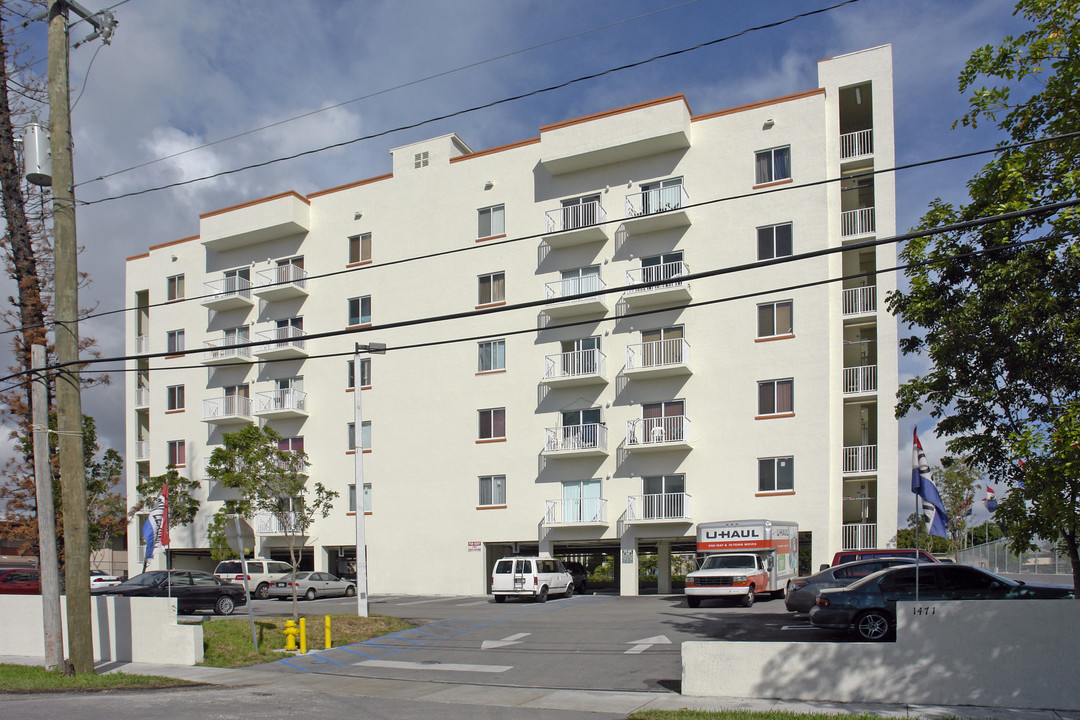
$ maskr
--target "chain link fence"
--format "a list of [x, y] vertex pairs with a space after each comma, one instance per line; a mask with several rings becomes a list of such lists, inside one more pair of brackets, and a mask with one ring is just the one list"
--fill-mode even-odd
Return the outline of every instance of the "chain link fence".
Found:
[[1009, 547], [1005, 538], [961, 550], [957, 559], [959, 563], [971, 565], [1001, 574], [1046, 575], [1071, 575], [1072, 571], [1068, 557], [1058, 553], [1054, 549], [1027, 551], [1016, 555]]

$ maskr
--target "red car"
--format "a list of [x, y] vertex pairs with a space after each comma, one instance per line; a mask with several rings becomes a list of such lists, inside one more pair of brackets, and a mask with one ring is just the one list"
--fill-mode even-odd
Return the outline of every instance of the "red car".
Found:
[[13, 568], [9, 569], [0, 569], [0, 594], [40, 594], [40, 571], [35, 568]]

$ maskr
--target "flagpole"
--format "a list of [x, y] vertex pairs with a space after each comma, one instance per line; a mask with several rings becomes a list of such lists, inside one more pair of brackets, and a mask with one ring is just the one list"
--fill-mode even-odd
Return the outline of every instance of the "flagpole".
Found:
[[[915, 550], [915, 601], [918, 602], [919, 598], [920, 543], [921, 511], [921, 497], [917, 494], [915, 494], [916, 545]], [[913, 454], [915, 452], [913, 446]]]

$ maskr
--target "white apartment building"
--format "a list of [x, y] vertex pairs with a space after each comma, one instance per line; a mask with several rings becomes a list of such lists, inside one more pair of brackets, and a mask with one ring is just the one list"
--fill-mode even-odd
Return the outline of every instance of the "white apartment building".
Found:
[[[897, 510], [897, 330], [883, 300], [896, 283], [894, 244], [866, 244], [895, 234], [894, 176], [867, 172], [894, 166], [891, 48], [884, 46], [820, 61], [817, 89], [695, 116], [681, 94], [542, 127], [535, 138], [476, 152], [453, 133], [393, 149], [391, 172], [305, 196], [293, 191], [200, 215], [200, 235], [153, 247], [127, 261], [128, 345], [132, 370], [126, 387], [128, 497], [134, 497], [138, 476], [162, 474], [170, 464], [202, 484], [204, 511], [193, 525], [171, 529], [173, 566], [213, 568], [205, 532], [223, 494], [205, 475], [205, 462], [225, 434], [248, 424], [268, 424], [309, 457], [309, 478], [341, 493], [330, 516], [316, 522], [306, 542], [304, 566], [339, 573], [355, 558], [355, 512], [365, 512], [371, 593], [485, 593], [494, 560], [514, 552], [613, 557], [622, 595], [636, 595], [641, 556], [657, 554], [660, 590], [670, 589], [670, 554], [693, 551], [697, 523], [758, 517], [796, 522], [812, 569], [841, 549], [885, 546], [895, 537]], [[258, 556], [288, 559], [280, 526], [270, 518], [254, 517]], [[136, 519], [129, 530], [129, 572], [141, 570], [143, 553]], [[367, 356], [356, 372], [348, 352], [371, 341], [387, 344], [387, 354]], [[365, 488], [354, 491], [354, 452], [363, 452]], [[353, 428], [354, 392], [363, 393], [363, 427]], [[447, 321], [399, 325], [414, 319], [457, 314]]]

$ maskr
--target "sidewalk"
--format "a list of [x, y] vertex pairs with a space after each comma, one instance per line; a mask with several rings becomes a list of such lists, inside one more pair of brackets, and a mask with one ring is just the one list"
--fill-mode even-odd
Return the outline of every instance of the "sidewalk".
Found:
[[[98, 664], [98, 672], [120, 672], [144, 675], [159, 675], [224, 687], [250, 687], [269, 686], [301, 692], [315, 692], [334, 695], [397, 699], [436, 703], [480, 705], [484, 706], [629, 714], [644, 709], [677, 710], [681, 709], [771, 711], [842, 715], [871, 715], [890, 718], [950, 718], [1008, 720], [1072, 720], [1080, 715], [1049, 710], [1012, 709], [966, 706], [938, 706], [808, 702], [737, 698], [696, 698], [673, 693], [565, 690], [364, 678], [316, 674], [295, 675], [255, 670], [139, 663], [103, 662]], [[0, 664], [44, 665], [44, 658], [23, 656], [0, 656]]]

